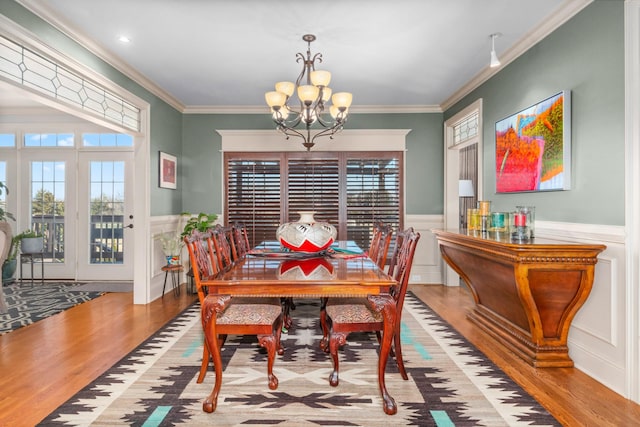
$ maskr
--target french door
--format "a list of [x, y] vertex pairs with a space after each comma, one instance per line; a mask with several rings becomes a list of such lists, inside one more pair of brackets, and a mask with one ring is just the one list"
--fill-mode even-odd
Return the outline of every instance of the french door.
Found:
[[[73, 279], [75, 275], [76, 239], [75, 215], [77, 208], [74, 183], [76, 182], [76, 153], [74, 149], [51, 148], [43, 149], [24, 149], [20, 157], [19, 201], [18, 232], [28, 229], [32, 229], [44, 236], [44, 254], [43, 258], [45, 278], [66, 279]], [[29, 268], [24, 268], [25, 276], [29, 274]]]
[[24, 150], [21, 157], [22, 170], [20, 182], [22, 195], [30, 195], [20, 199], [24, 228], [32, 228], [45, 236], [45, 278], [52, 279], [99, 280], [132, 280], [134, 244], [133, 239], [133, 151], [84, 151], [53, 149]]
[[133, 227], [133, 152], [108, 151], [104, 152], [88, 151], [79, 152], [78, 165], [78, 197], [77, 280], [133, 280], [133, 256], [134, 250]]

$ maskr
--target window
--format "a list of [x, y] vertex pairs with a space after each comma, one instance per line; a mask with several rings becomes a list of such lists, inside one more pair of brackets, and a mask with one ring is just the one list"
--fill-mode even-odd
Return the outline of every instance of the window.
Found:
[[29, 89], [60, 101], [65, 104], [71, 104], [84, 110], [99, 115], [106, 120], [136, 131], [140, 130], [141, 117], [140, 109], [128, 102], [117, 94], [106, 88], [91, 82], [86, 78], [66, 68], [63, 64], [55, 62], [3, 36], [0, 36], [0, 70], [4, 77]]
[[24, 137], [24, 147], [74, 147], [74, 136], [72, 133], [58, 134], [47, 134], [27, 133]]
[[358, 242], [369, 242], [371, 231], [376, 222], [382, 222], [390, 225], [397, 230], [400, 226], [400, 209], [401, 204], [400, 179], [401, 173], [399, 156], [387, 158], [353, 159], [347, 160], [347, 179], [346, 183], [347, 197], [348, 239]]
[[479, 122], [479, 114], [477, 110], [471, 114], [464, 118], [459, 122], [453, 126], [453, 141], [454, 145], [460, 144], [474, 137], [478, 134]]
[[90, 249], [90, 264], [111, 264], [122, 263], [124, 242], [123, 235], [123, 227], [125, 191], [125, 163], [121, 161], [90, 161], [90, 210], [89, 215], [90, 237], [89, 241]]
[[31, 201], [30, 205], [31, 215], [31, 228], [44, 236], [45, 251], [44, 255], [46, 261], [55, 262], [64, 262], [65, 232], [64, 228], [65, 208], [65, 161], [33, 161], [31, 165]]
[[133, 137], [127, 134], [107, 133], [85, 133], [82, 135], [83, 147], [133, 147]]
[[314, 210], [316, 219], [332, 223], [338, 231], [338, 239], [353, 240], [364, 248], [368, 247], [372, 227], [377, 222], [385, 222], [397, 229], [402, 227], [403, 200], [402, 196], [403, 152], [326, 152], [240, 153], [226, 152], [224, 158], [226, 167], [225, 186], [225, 210], [227, 223], [242, 222], [248, 227], [251, 245], [255, 245], [265, 240], [274, 240], [277, 227], [283, 222], [296, 221], [299, 217], [296, 212]]
[[0, 147], [15, 147], [15, 135], [13, 134], [0, 134]]

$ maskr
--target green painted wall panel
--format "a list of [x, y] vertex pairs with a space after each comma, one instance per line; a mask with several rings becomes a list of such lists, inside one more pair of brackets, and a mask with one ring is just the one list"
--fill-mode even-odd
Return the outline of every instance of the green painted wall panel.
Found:
[[[347, 129], [412, 129], [407, 136], [406, 175], [406, 213], [411, 214], [439, 214], [443, 212], [443, 159], [442, 114], [353, 114], [347, 124]], [[183, 167], [184, 171], [183, 206], [185, 211], [194, 212], [222, 212], [222, 171], [221, 138], [215, 129], [270, 129], [275, 127], [269, 115], [232, 115], [226, 114], [192, 115], [186, 114], [183, 120]], [[298, 143], [292, 139], [292, 144]]]
[[[518, 204], [528, 203], [537, 206], [537, 219], [544, 220], [620, 225], [624, 223], [624, 76], [623, 1], [596, 1], [509, 65], [443, 114], [354, 114], [346, 126], [353, 129], [413, 129], [407, 136], [406, 177], [406, 213], [411, 214], [441, 214], [443, 210], [443, 155], [442, 122], [477, 99], [483, 97], [485, 191], [483, 197], [493, 200], [495, 209], [506, 210]], [[175, 214], [183, 210], [220, 212], [222, 207], [222, 184], [220, 138], [214, 129], [265, 129], [274, 127], [268, 115], [183, 115], [161, 100], [13, 1], [1, 0], [0, 12], [32, 32], [53, 47], [88, 66], [151, 104], [151, 155], [151, 215]], [[572, 190], [546, 193], [495, 194], [493, 126], [495, 122], [563, 89], [571, 90], [573, 99], [572, 132]], [[157, 188], [158, 151], [164, 151], [179, 156], [179, 182], [177, 191]]]
[[[495, 210], [509, 210], [520, 204], [536, 205], [536, 219], [540, 220], [611, 225], [624, 225], [624, 17], [622, 1], [596, 1], [590, 5], [458, 103], [445, 112], [445, 120], [479, 98], [483, 99], [484, 146], [483, 159], [485, 189], [482, 197], [492, 201]], [[495, 122], [554, 94], [562, 90], [570, 90], [572, 95], [572, 189], [567, 191], [503, 194], [495, 194]]]

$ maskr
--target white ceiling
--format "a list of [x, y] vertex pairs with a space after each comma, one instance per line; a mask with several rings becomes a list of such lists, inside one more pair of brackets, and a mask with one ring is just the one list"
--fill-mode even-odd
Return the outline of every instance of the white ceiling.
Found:
[[[328, 0], [108, 0], [18, 0], [24, 5], [92, 49], [117, 68], [144, 83], [146, 87], [182, 111], [212, 111], [239, 108], [264, 110], [264, 92], [271, 90], [277, 80], [295, 80], [301, 69], [294, 54], [307, 51], [301, 35], [312, 32], [318, 39], [311, 46], [312, 53], [322, 52], [324, 62], [316, 68], [331, 70], [333, 91], [351, 91], [354, 95], [353, 110], [372, 111], [386, 108], [427, 110], [444, 108], [456, 101], [464, 91], [496, 71], [489, 68], [490, 34], [498, 32], [503, 35], [496, 40], [496, 50], [504, 65], [528, 48], [586, 5], [590, 0]], [[127, 35], [132, 41], [125, 45], [117, 40], [120, 35]]]

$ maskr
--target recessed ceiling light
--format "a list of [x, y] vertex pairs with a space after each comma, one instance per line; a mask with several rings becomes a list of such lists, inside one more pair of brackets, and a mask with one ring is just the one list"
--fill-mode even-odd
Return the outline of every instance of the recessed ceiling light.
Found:
[[123, 35], [118, 37], [118, 40], [123, 43], [129, 43], [131, 41], [129, 37]]

